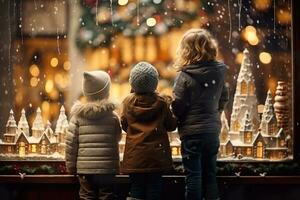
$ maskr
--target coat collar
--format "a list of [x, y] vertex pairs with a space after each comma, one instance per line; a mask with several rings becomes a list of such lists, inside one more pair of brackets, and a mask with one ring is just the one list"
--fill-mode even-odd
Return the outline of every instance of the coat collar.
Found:
[[102, 100], [101, 100], [85, 102], [76, 101], [74, 104], [71, 109], [71, 116], [75, 115], [88, 118], [90, 119], [97, 118], [101, 115], [106, 112], [112, 111], [116, 109], [116, 105], [110, 101], [106, 99]]

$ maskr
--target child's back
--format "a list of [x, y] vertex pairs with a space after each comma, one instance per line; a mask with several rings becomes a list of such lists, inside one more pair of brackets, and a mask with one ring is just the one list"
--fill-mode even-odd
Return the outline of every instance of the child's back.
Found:
[[[113, 112], [115, 105], [106, 100], [90, 102], [82, 103], [77, 101], [71, 110], [72, 119], [71, 118], [69, 131], [78, 135], [78, 152], [67, 152], [67, 157], [75, 157], [77, 153], [76, 163], [77, 173], [80, 174], [117, 174], [119, 166], [119, 158], [118, 143], [120, 135], [119, 122], [118, 117]], [[74, 145], [68, 140], [66, 145]]]
[[79, 175], [80, 189], [80, 199], [97, 199], [97, 197], [105, 199], [112, 199], [112, 181], [114, 177], [119, 171], [119, 154], [118, 145], [121, 135], [121, 130], [118, 117], [114, 113], [115, 105], [108, 100], [110, 84], [110, 79], [107, 73], [100, 71], [84, 72], [83, 90], [84, 94], [87, 98], [87, 102], [76, 102], [71, 109], [71, 117], [69, 131], [66, 140], [66, 165], [69, 172], [73, 174], [77, 173]]
[[126, 141], [126, 145], [122, 167], [122, 172], [127, 173], [152, 172], [161, 172], [172, 168], [172, 161], [170, 147], [167, 132], [172, 130], [176, 127], [176, 123], [164, 99], [155, 93], [151, 93], [142, 95], [132, 93], [124, 100], [123, 104], [124, 108], [122, 118], [122, 127], [127, 132]]
[[127, 133], [124, 156], [122, 164], [122, 172], [130, 175], [131, 184], [130, 195], [133, 199], [160, 199], [162, 184], [162, 173], [172, 168], [172, 160], [167, 131], [173, 131], [176, 127], [176, 120], [173, 116], [167, 104], [164, 99], [155, 93], [158, 81], [158, 73], [154, 67], [148, 63], [144, 62], [139, 62], [131, 71], [129, 81], [131, 85], [133, 93], [128, 96], [123, 102], [123, 110], [121, 118], [122, 129]]

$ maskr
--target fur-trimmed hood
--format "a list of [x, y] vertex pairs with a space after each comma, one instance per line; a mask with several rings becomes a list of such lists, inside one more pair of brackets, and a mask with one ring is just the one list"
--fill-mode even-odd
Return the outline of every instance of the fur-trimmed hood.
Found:
[[116, 104], [115, 104], [110, 101], [106, 99], [98, 101], [84, 102], [76, 101], [72, 107], [70, 113], [71, 117], [76, 115], [77, 116], [86, 118], [91, 119], [99, 118], [102, 115], [108, 112], [110, 112], [116, 109]]

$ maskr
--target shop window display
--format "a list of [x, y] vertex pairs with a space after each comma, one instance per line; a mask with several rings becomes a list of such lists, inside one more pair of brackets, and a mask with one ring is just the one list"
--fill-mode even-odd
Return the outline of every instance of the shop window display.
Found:
[[[226, 81], [230, 88], [230, 101], [222, 115], [222, 129], [220, 135], [219, 161], [284, 161], [293, 159], [293, 117], [292, 110], [293, 100], [292, 95], [293, 91], [291, 39], [291, 1], [287, 0], [268, 1], [270, 0], [234, 1], [175, 0], [107, 1], [92, 1], [82, 0], [77, 3], [61, 1], [43, 3], [39, 1], [34, 2], [27, 0], [23, 5], [17, 4], [16, 9], [17, 16], [13, 25], [17, 33], [12, 43], [11, 77], [6, 80], [14, 89], [12, 94], [2, 94], [12, 96], [10, 107], [12, 111], [7, 113], [1, 134], [0, 149], [1, 159], [40, 160], [40, 159], [64, 161], [65, 137], [67, 133], [69, 108], [72, 102], [81, 97], [80, 90], [81, 80], [77, 79], [83, 71], [100, 69], [108, 72], [112, 79], [111, 98], [119, 103], [130, 91], [128, 80], [129, 72], [132, 65], [141, 60], [145, 60], [156, 65], [160, 75], [158, 91], [164, 95], [172, 96], [172, 88], [177, 71], [172, 65], [175, 58], [177, 45], [184, 32], [189, 29], [202, 27], [210, 30], [219, 42], [219, 58], [229, 66]], [[180, 140], [176, 132], [169, 135], [174, 161], [180, 161]], [[44, 9], [53, 13], [52, 19], [39, 21]], [[63, 15], [78, 13], [76, 20], [68, 16], [69, 23]], [[52, 26], [51, 20], [56, 22], [58, 16], [54, 13], [59, 13], [59, 18], [63, 18], [62, 24], [56, 23]], [[120, 143], [120, 157], [124, 149], [124, 134]], [[75, 28], [66, 31], [67, 24], [76, 24]], [[73, 58], [77, 56], [82, 59], [81, 66]], [[11, 9], [16, 8], [11, 4]]]

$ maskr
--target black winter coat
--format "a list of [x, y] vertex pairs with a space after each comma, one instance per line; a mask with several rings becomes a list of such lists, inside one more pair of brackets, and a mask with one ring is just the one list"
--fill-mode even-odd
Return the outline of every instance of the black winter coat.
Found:
[[225, 78], [226, 66], [225, 64], [215, 61], [209, 61], [205, 62], [200, 62], [196, 64], [187, 66], [180, 72], [175, 80], [174, 91], [173, 89], [174, 100], [172, 104], [173, 113], [178, 117], [178, 129], [181, 139], [189, 135], [193, 135], [205, 133], [219, 133], [221, 128], [220, 113], [223, 109], [225, 104], [229, 99], [228, 90], [224, 83]]

